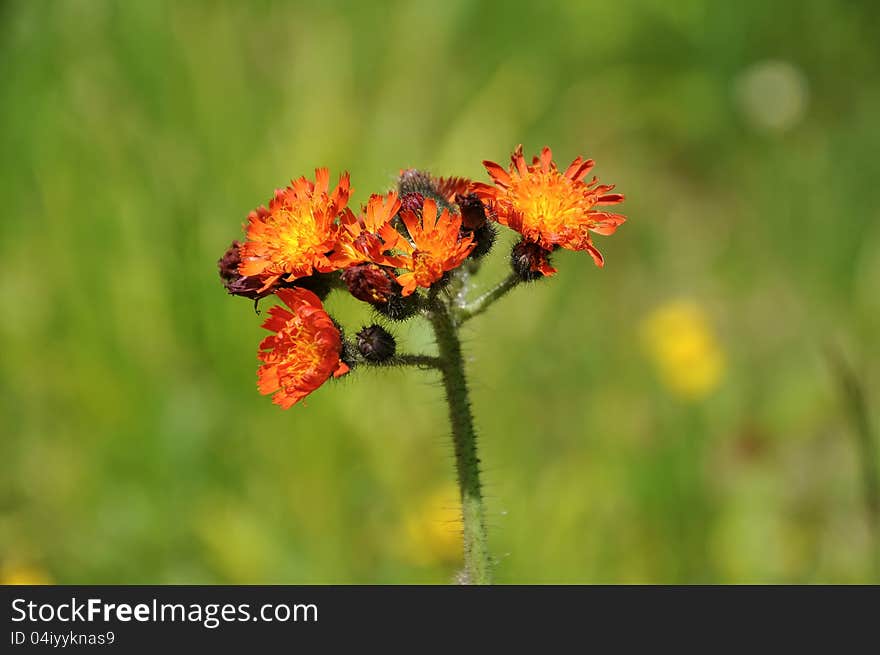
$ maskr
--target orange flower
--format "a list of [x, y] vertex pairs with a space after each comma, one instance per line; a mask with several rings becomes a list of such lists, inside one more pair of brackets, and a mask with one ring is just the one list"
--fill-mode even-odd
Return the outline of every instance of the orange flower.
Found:
[[424, 201], [421, 219], [412, 211], [404, 210], [401, 216], [414, 245], [402, 239], [400, 246], [407, 254], [401, 268], [409, 269], [397, 278], [404, 296], [412, 295], [418, 285], [427, 288], [441, 279], [444, 273], [457, 267], [466, 259], [475, 246], [472, 235], [461, 236], [460, 231], [462, 219], [460, 215], [452, 215], [445, 209], [438, 215], [437, 203], [429, 198]]
[[350, 212], [342, 216], [338, 241], [329, 260], [335, 268], [343, 268], [357, 264], [368, 263], [387, 266], [398, 267], [403, 266], [403, 259], [389, 252], [401, 248], [405, 241], [401, 234], [390, 224], [401, 205], [398, 194], [393, 191], [384, 196], [374, 194], [370, 198], [365, 209], [357, 218]]
[[613, 189], [613, 185], [599, 185], [596, 177], [586, 184], [583, 179], [594, 165], [593, 161], [577, 157], [564, 173], [560, 173], [552, 159], [551, 149], [545, 147], [530, 166], [526, 164], [520, 144], [511, 157], [512, 164], [507, 172], [499, 164], [489, 161], [483, 162], [495, 186], [475, 182], [471, 188], [495, 213], [497, 221], [521, 233], [525, 238], [548, 250], [558, 246], [573, 250], [587, 250], [599, 267], [604, 265], [603, 257], [593, 245], [590, 232], [605, 235], [611, 235], [626, 218], [622, 215], [596, 210], [596, 206], [616, 204], [624, 200], [624, 195], [607, 193]]
[[349, 368], [340, 358], [342, 351], [342, 339], [339, 331], [315, 294], [302, 288], [282, 288], [277, 291], [278, 296], [292, 311], [279, 306], [272, 306], [263, 327], [275, 333], [265, 338], [259, 346], [258, 357], [264, 364], [258, 369], [258, 390], [265, 395], [274, 393], [273, 402], [286, 410], [319, 387], [332, 376], [338, 377], [348, 372]]
[[315, 170], [315, 183], [302, 177], [292, 182], [287, 188], [277, 190], [268, 208], [260, 207], [248, 216], [247, 240], [241, 247], [239, 273], [244, 276], [259, 276], [263, 283], [262, 290], [270, 288], [284, 275], [287, 282], [316, 273], [336, 270], [327, 257], [335, 245], [339, 229], [336, 219], [351, 213], [346, 207], [351, 191], [348, 173], [343, 173], [335, 189], [328, 195], [329, 171], [323, 167]]

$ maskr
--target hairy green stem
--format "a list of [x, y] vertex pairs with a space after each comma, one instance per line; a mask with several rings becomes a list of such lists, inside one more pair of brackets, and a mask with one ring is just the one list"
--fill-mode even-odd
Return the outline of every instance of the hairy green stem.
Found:
[[464, 571], [463, 582], [470, 584], [491, 584], [491, 560], [488, 549], [487, 536], [480, 478], [480, 461], [477, 454], [476, 436], [471, 412], [460, 342], [456, 325], [448, 308], [442, 301], [436, 299], [426, 313], [434, 329], [439, 351], [439, 368], [442, 376], [448, 404], [462, 508], [464, 551]]
[[483, 294], [470, 303], [462, 306], [457, 313], [457, 323], [460, 324], [486, 311], [490, 305], [502, 297], [518, 285], [521, 281], [520, 277], [515, 274], [511, 274], [499, 283], [493, 288]]
[[394, 356], [385, 362], [380, 363], [381, 366], [413, 366], [423, 368], [429, 368], [440, 369], [440, 361], [438, 357], [428, 355], [412, 354], [399, 354]]

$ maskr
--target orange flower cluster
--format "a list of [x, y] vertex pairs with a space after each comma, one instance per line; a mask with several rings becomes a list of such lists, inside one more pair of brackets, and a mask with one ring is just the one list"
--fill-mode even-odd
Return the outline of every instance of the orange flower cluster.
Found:
[[[267, 207], [262, 206], [249, 214], [244, 242], [235, 241], [217, 264], [228, 292], [255, 300], [275, 293], [288, 307], [272, 307], [263, 326], [274, 333], [260, 343], [258, 387], [262, 394], [274, 394], [274, 403], [288, 409], [332, 377], [345, 375], [357, 356], [346, 354], [356, 350], [323, 308], [321, 299], [333, 288], [341, 286], [391, 319], [402, 320], [413, 315], [435, 295], [419, 293], [419, 289], [439, 289], [468, 258], [477, 259], [487, 254], [495, 240], [495, 222], [519, 232], [523, 237], [510, 254], [513, 271], [523, 281], [555, 274], [549, 255], [558, 247], [589, 252], [600, 267], [604, 262], [590, 234], [610, 235], [626, 220], [622, 215], [603, 211], [602, 206], [620, 203], [624, 196], [610, 192], [614, 186], [584, 181], [594, 162], [579, 157], [561, 174], [548, 147], [527, 166], [521, 146], [514, 151], [509, 169], [484, 160], [492, 185], [457, 177], [437, 178], [419, 170], [402, 170], [397, 191], [372, 195], [357, 214], [348, 207], [353, 192], [348, 173], [344, 172], [331, 190], [329, 169], [316, 169], [314, 182], [302, 176], [276, 192]], [[385, 331], [390, 344], [377, 352], [394, 353], [393, 338]], [[375, 362], [376, 348], [360, 358]], [[358, 342], [365, 347], [370, 342], [361, 331]], [[377, 325], [368, 334], [383, 334]]]
[[[316, 183], [301, 177], [285, 189], [277, 191], [268, 208], [260, 207], [248, 216], [247, 241], [239, 247], [240, 263], [237, 270], [241, 276], [259, 279], [258, 292], [319, 273], [328, 273], [365, 264], [390, 269], [388, 277], [400, 285], [403, 297], [412, 294], [418, 286], [428, 288], [441, 279], [444, 273], [457, 267], [467, 258], [474, 245], [471, 235], [460, 234], [461, 216], [443, 209], [439, 216], [436, 201], [428, 197], [417, 210], [408, 209], [399, 215], [408, 233], [399, 232], [392, 223], [402, 207], [397, 192], [371, 196], [364, 210], [357, 217], [347, 206], [351, 190], [347, 173], [342, 176], [336, 188], [328, 194], [329, 176], [327, 169], [316, 169]], [[467, 183], [456, 179], [447, 185], [446, 192], [453, 193]]]

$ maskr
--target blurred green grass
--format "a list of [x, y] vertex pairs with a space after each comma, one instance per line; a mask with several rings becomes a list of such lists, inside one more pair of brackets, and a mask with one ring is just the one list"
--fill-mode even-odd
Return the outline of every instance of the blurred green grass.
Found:
[[[609, 264], [601, 272], [584, 256], [560, 252], [556, 279], [513, 294], [471, 325], [465, 336], [489, 499], [491, 538], [499, 582], [869, 582], [872, 550], [851, 434], [822, 351], [827, 342], [841, 346], [869, 382], [880, 376], [880, 222], [878, 218], [880, 52], [871, 31], [880, 11], [874, 3], [549, 2], [237, 3], [80, 1], [0, 3], [0, 189], [2, 193], [0, 355], [0, 563], [5, 571], [35, 570], [60, 583], [317, 583], [448, 582], [456, 564], [412, 555], [403, 527], [413, 520], [453, 478], [445, 410], [435, 378], [416, 371], [358, 371], [284, 413], [255, 391], [256, 346], [262, 330], [247, 301], [224, 294], [214, 264], [252, 208], [289, 180], [322, 165], [351, 171], [357, 201], [391, 186], [400, 167], [483, 178], [481, 159], [503, 160], [520, 141], [530, 153], [548, 143], [562, 165], [580, 153], [597, 159], [597, 174], [627, 194], [625, 227], [599, 244]], [[704, 307], [728, 363], [718, 389], [696, 401], [678, 398], [660, 382], [640, 342], [640, 325], [652, 311], [681, 297]], [[362, 305], [333, 296], [328, 307], [351, 329], [371, 318]], [[402, 343], [430, 348], [425, 328], [411, 323], [397, 330]], [[486, 286], [505, 271], [506, 253], [501, 245], [478, 281]]]

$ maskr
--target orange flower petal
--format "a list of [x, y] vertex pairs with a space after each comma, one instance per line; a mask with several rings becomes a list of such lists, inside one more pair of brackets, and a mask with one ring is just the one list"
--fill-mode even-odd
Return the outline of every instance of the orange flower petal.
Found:
[[483, 160], [483, 165], [486, 169], [488, 173], [493, 179], [498, 186], [509, 186], [511, 179], [505, 170], [497, 163], [486, 160]]

